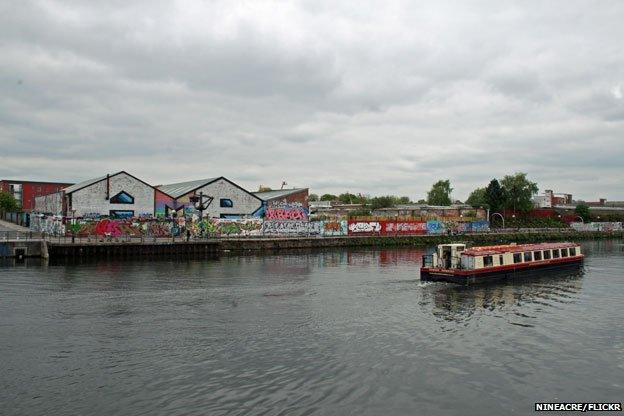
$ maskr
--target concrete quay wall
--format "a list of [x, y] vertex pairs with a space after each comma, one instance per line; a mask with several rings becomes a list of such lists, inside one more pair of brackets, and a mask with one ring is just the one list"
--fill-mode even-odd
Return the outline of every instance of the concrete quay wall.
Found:
[[219, 241], [221, 250], [230, 252], [314, 248], [345, 247], [375, 247], [408, 246], [421, 247], [454, 242], [462, 242], [474, 244], [499, 244], [515, 242], [520, 243], [551, 241], [578, 241], [591, 239], [624, 238], [624, 232], [566, 232], [514, 233], [490, 233], [457, 235], [453, 236], [441, 235], [387, 236], [335, 237], [313, 237], [307, 238], [303, 237], [281, 238], [254, 238], [224, 239]]
[[46, 258], [48, 257], [47, 246], [45, 242], [41, 240], [11, 240], [7, 241], [0, 241], [0, 258], [18, 258], [33, 257]]
[[29, 240], [0, 242], [0, 257], [83, 258], [130, 258], [148, 256], [215, 256], [221, 253], [234, 253], [308, 249], [318, 249], [340, 247], [398, 247], [403, 246], [422, 247], [451, 242], [462, 242], [475, 245], [499, 244], [512, 242], [523, 243], [550, 241], [578, 241], [594, 239], [603, 239], [624, 238], [624, 232], [577, 232], [569, 231], [529, 233], [491, 233], [458, 235], [452, 236], [440, 235], [392, 236], [330, 237], [233, 238], [206, 240], [147, 242], [135, 242], [97, 241], [85, 242]]

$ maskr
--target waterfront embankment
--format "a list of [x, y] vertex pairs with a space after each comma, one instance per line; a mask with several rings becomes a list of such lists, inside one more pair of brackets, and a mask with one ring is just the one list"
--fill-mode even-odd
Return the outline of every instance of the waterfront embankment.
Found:
[[[319, 249], [339, 247], [424, 247], [449, 242], [463, 242], [471, 245], [536, 242], [549, 241], [577, 241], [603, 239], [624, 238], [624, 232], [579, 232], [567, 229], [530, 232], [482, 233], [455, 235], [378, 236], [313, 237], [225, 238], [204, 240], [176, 241], [115, 240], [107, 241], [92, 240], [87, 242], [68, 239], [55, 239], [41, 242], [45, 246], [39, 253], [46, 253], [52, 258], [131, 257], [171, 255], [177, 256], [188, 255], [218, 255], [225, 252], [235, 253], [307, 249]], [[10, 250], [4, 250], [5, 254], [10, 254]]]

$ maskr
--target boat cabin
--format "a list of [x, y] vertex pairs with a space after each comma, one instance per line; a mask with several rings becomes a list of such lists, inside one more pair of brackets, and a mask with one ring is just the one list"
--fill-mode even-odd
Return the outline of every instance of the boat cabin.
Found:
[[436, 252], [433, 256], [433, 260], [432, 267], [437, 268], [448, 269], [452, 269], [459, 268], [461, 264], [461, 253], [465, 251], [467, 245], [463, 244], [441, 244], [437, 246]]
[[423, 258], [423, 267], [437, 269], [450, 270], [454, 269], [471, 270], [484, 269], [492, 267], [509, 266], [515, 265], [520, 266], [537, 265], [545, 263], [551, 263], [562, 262], [569, 259], [582, 257], [580, 245], [573, 243], [543, 243], [541, 244], [526, 244], [520, 245], [514, 244], [466, 248], [465, 244], [439, 244], [434, 254]]

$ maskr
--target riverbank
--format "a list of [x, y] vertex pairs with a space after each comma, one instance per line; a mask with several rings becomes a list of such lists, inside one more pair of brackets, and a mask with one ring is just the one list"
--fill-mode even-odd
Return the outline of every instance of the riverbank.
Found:
[[452, 242], [462, 242], [473, 245], [501, 244], [515, 242], [521, 243], [551, 241], [577, 241], [603, 239], [624, 238], [624, 232], [578, 232], [571, 230], [550, 231], [511, 233], [486, 233], [455, 235], [378, 236], [344, 237], [291, 237], [269, 238], [229, 238], [206, 240], [148, 242], [118, 241], [94, 241], [86, 242], [56, 241], [52, 240], [43, 242], [47, 249], [41, 251], [48, 253], [50, 258], [131, 257], [172, 255], [205, 255], [214, 256], [223, 253], [235, 253], [307, 249], [320, 249], [338, 247], [423, 247]]

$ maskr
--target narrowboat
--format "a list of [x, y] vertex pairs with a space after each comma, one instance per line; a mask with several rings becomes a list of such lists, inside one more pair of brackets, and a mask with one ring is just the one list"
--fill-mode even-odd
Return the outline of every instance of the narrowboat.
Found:
[[442, 244], [438, 245], [435, 253], [423, 256], [423, 263], [420, 271], [421, 280], [442, 281], [467, 284], [496, 279], [525, 276], [546, 270], [581, 266], [584, 257], [579, 244], [566, 242], [559, 243], [521, 244], [514, 244], [474, 247], [466, 248], [466, 244]]

